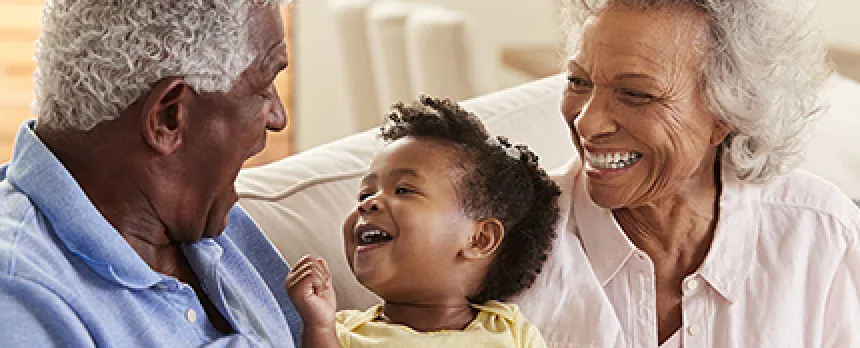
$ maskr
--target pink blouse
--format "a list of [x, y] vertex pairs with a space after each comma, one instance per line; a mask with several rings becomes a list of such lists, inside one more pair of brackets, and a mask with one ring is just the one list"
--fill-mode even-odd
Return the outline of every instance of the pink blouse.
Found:
[[[744, 183], [724, 171], [722, 178], [723, 190], [720, 200], [720, 215], [711, 249], [699, 269], [685, 278], [683, 284], [682, 327], [670, 345], [690, 347], [860, 347], [860, 211], [837, 187], [807, 172], [795, 171], [761, 185]], [[580, 162], [576, 158], [555, 178], [562, 188], [562, 214], [553, 251], [535, 285], [520, 296], [519, 301], [524, 313], [536, 324], [551, 347], [658, 347], [655, 274], [653, 262], [627, 238], [609, 211], [595, 205], [585, 191]]]

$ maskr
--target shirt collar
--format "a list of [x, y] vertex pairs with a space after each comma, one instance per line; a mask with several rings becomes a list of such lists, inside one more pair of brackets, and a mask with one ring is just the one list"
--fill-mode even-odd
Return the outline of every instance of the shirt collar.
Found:
[[[755, 187], [743, 183], [732, 173], [724, 169], [722, 173], [722, 193], [720, 199], [720, 213], [713, 243], [703, 263], [697, 272], [719, 293], [729, 301], [734, 302], [749, 273], [760, 224], [756, 222], [756, 206], [753, 200]], [[573, 220], [568, 226], [575, 226], [582, 241], [583, 247], [601, 285], [605, 287], [625, 264], [637, 249], [618, 224], [610, 210], [599, 207], [592, 201], [585, 188], [585, 178], [581, 173], [580, 161], [576, 159], [576, 164], [567, 166], [563, 183], [570, 183], [572, 205], [570, 214]]]
[[154, 271], [146, 264], [108, 221], [96, 209], [68, 171], [34, 133], [35, 121], [31, 119], [22, 124], [17, 135], [12, 157], [7, 169], [7, 177], [9, 182], [30, 198], [34, 205], [44, 214], [55, 234], [68, 250], [81, 258], [98, 274], [105, 279], [127, 287], [138, 288], [148, 287], [162, 280], [163, 276]]
[[743, 289], [751, 267], [761, 226], [758, 200], [760, 187], [742, 182], [733, 172], [723, 168], [721, 175], [722, 191], [719, 204], [720, 212], [711, 248], [698, 272], [712, 287], [730, 302], [734, 302]]
[[610, 210], [599, 207], [593, 202], [585, 189], [585, 178], [581, 169], [581, 162], [577, 160], [577, 164], [569, 168], [574, 171], [568, 176], [573, 184], [571, 194], [572, 206], [571, 213], [574, 224], [568, 224], [576, 227], [583, 243], [583, 247], [587, 256], [591, 262], [598, 280], [602, 286], [606, 286], [618, 272], [636, 250], [635, 245], [629, 240], [615, 220]]

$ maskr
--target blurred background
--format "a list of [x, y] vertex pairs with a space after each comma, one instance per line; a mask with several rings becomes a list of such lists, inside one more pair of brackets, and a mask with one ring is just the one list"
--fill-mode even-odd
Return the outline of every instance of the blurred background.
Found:
[[[249, 166], [263, 164], [377, 125], [391, 102], [403, 99], [413, 99], [418, 93], [428, 93], [462, 100], [560, 72], [562, 63], [561, 42], [563, 38], [558, 12], [560, 0], [295, 0], [292, 5], [283, 9], [291, 50], [290, 68], [276, 82], [291, 117], [288, 130], [271, 137], [266, 150], [249, 162]], [[30, 117], [29, 104], [32, 99], [33, 50], [39, 31], [39, 20], [44, 0], [0, 0], [0, 164], [8, 160], [16, 131], [21, 121]], [[860, 80], [860, 24], [855, 17], [860, 11], [860, 0], [819, 0], [815, 13], [823, 23], [837, 71]]]

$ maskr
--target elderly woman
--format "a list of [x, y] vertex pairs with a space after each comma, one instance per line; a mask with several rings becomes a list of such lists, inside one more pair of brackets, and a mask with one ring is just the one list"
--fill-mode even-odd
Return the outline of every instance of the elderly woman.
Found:
[[[568, 82], [561, 107], [579, 155], [558, 178], [564, 192], [560, 237], [540, 279], [519, 303], [554, 346], [709, 347], [860, 347], [860, 240], [860, 212], [836, 187], [811, 174], [793, 168], [801, 160], [808, 131], [821, 107], [815, 97], [828, 72], [822, 40], [810, 21], [810, 5], [791, 0], [608, 0], [588, 2], [572, 11], [581, 15], [568, 66]], [[580, 303], [580, 285], [565, 282], [590, 278], [601, 288], [617, 321], [612, 320], [600, 303]], [[594, 338], [567, 334], [580, 325], [594, 326]], [[580, 261], [589, 263], [594, 274], [584, 274]], [[599, 325], [587, 322], [598, 317]]]
[[47, 2], [37, 54], [35, 121], [26, 121], [19, 130], [11, 162], [0, 167], [0, 324], [0, 347], [249, 347], [265, 346], [292, 347], [301, 323], [281, 284], [290, 268], [237, 203], [233, 183], [243, 162], [265, 146], [266, 132], [282, 130], [287, 118], [272, 81], [288, 62], [283, 27], [277, 3], [271, 0], [143, 0], [137, 1], [61, 0]]

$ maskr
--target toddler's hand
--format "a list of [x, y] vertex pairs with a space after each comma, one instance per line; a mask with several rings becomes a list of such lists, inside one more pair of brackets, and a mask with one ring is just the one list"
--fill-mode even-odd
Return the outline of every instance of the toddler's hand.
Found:
[[293, 304], [302, 316], [303, 324], [306, 329], [319, 328], [333, 328], [335, 319], [336, 299], [332, 285], [330, 272], [324, 259], [311, 257], [310, 255], [304, 255], [294, 266], [285, 279], [286, 290]]

